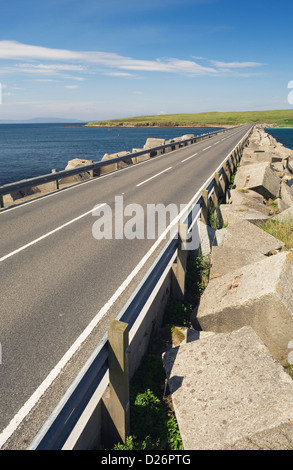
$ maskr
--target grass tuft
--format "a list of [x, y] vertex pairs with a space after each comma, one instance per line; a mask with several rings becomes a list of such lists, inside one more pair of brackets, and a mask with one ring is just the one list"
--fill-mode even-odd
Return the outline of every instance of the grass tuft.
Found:
[[289, 219], [286, 221], [280, 221], [272, 218], [263, 223], [259, 223], [258, 226], [268, 233], [284, 243], [287, 249], [293, 248], [293, 219]]

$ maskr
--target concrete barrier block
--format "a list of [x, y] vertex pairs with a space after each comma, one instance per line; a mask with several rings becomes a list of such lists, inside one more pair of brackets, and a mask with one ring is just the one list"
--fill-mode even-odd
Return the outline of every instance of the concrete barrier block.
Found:
[[281, 361], [286, 360], [288, 353], [288, 344], [293, 338], [293, 252], [280, 252], [255, 263], [240, 268], [220, 277], [211, 279], [203, 294], [198, 309], [195, 309], [192, 315], [195, 329], [199, 326], [202, 330], [218, 332], [230, 332], [245, 326], [251, 326], [265, 343], [274, 357]]
[[281, 184], [280, 195], [283, 202], [289, 206], [293, 206], [293, 189], [287, 184], [283, 182]]
[[263, 260], [267, 255], [273, 251], [278, 251], [285, 247], [284, 243], [274, 237], [252, 223], [243, 219], [237, 223], [231, 224], [225, 229], [225, 237], [220, 246], [213, 246], [211, 254], [211, 258], [210, 279], [217, 277], [222, 276], [236, 269], [258, 261]]
[[217, 246], [222, 244], [225, 237], [225, 229], [217, 230], [213, 228], [201, 221], [199, 221], [198, 224], [199, 231], [200, 243], [201, 252], [203, 256], [210, 256], [213, 247]]
[[242, 204], [247, 205], [247, 206], [252, 208], [253, 207], [258, 210], [264, 209], [264, 205], [266, 201], [262, 195], [254, 191], [245, 189], [239, 189], [241, 190], [235, 189], [230, 189], [228, 195], [227, 199], [227, 203], [232, 204]]
[[243, 154], [240, 164], [240, 166], [257, 163], [266, 162], [272, 163], [275, 162], [282, 162], [283, 157], [275, 154], [271, 151], [260, 150], [248, 148], [245, 148]]
[[165, 144], [165, 139], [155, 138], [148, 138], [144, 146], [145, 149], [155, 147], [160, 146]]
[[[66, 177], [61, 179], [60, 182], [62, 184], [69, 184], [83, 181], [87, 180], [91, 178], [90, 172], [82, 172], [82, 173], [71, 176]], [[69, 161], [65, 169], [66, 170], [74, 169], [80, 166], [88, 165], [94, 162], [91, 160], [81, 159], [77, 158]]]
[[[166, 142], [165, 139], [155, 138], [148, 138], [144, 146], [144, 149], [150, 149], [154, 147], [158, 147], [162, 145], [165, 145]], [[150, 152], [150, 157], [152, 157], [156, 155], [159, 155], [164, 153], [164, 149], [160, 150], [159, 150], [152, 152]]]
[[[145, 154], [134, 157], [132, 157], [132, 162], [135, 163], [139, 163], [150, 159], [150, 153], [145, 153]], [[145, 149], [135, 148], [133, 150], [132, 148], [132, 153], [138, 152], [143, 150]]]
[[[131, 158], [125, 158], [125, 160], [117, 162], [112, 163], [106, 166], [100, 167], [100, 175], [114, 171], [118, 169], [124, 168], [133, 163]], [[106, 154], [103, 156], [102, 161], [109, 160], [125, 156], [126, 157], [131, 153], [126, 151], [122, 151], [117, 153], [111, 154]]]
[[293, 382], [281, 365], [274, 360], [261, 340], [250, 327], [245, 327], [231, 333], [214, 335], [173, 348], [166, 352], [163, 357], [166, 374], [176, 416], [185, 451], [192, 450], [245, 450], [254, 449], [279, 450], [293, 448]]
[[290, 207], [276, 216], [275, 219], [276, 219], [283, 222], [292, 221], [293, 221], [293, 206]]
[[221, 204], [217, 209], [219, 219], [221, 220], [223, 225], [228, 225], [232, 223], [237, 223], [241, 219], [249, 220], [253, 222], [264, 221], [269, 218], [269, 210], [258, 210], [253, 207], [252, 208], [244, 204]]
[[234, 184], [236, 189], [249, 189], [253, 190], [257, 192], [267, 199], [276, 197], [279, 195], [280, 187], [280, 179], [271, 168], [269, 162], [263, 162], [261, 163], [253, 164], [241, 167], [239, 167], [235, 177]]

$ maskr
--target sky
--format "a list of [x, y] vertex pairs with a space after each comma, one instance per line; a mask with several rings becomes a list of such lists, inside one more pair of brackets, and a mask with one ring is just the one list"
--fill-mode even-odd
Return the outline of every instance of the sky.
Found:
[[37, 0], [2, 0], [0, 13], [0, 120], [23, 120], [43, 117], [75, 119], [85, 122], [136, 116], [184, 113], [286, 109], [293, 109], [293, 102], [288, 97], [293, 84], [292, 30], [293, 4], [291, 0], [281, 2], [214, 0], [50, 0], [43, 2]]

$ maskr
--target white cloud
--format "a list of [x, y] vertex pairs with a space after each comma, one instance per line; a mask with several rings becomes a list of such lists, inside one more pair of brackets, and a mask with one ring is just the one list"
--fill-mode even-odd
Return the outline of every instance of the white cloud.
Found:
[[66, 86], [65, 87], [65, 88], [70, 89], [76, 89], [79, 87], [76, 85], [68, 85]]
[[108, 72], [104, 74], [108, 76], [127, 77], [125, 78], [130, 77], [134, 77], [134, 75], [130, 73], [124, 72]]
[[[202, 66], [193, 61], [182, 60], [174, 58], [170, 58], [151, 60], [144, 60], [134, 59], [130, 57], [121, 56], [115, 53], [94, 51], [74, 51], [62, 49], [54, 49], [38, 46], [24, 44], [14, 41], [0, 41], [0, 59], [13, 60], [49, 60], [76, 61], [89, 64], [93, 64], [120, 70], [130, 70], [156, 72], [185, 73], [198, 75], [199, 74], [215, 73], [217, 69]], [[50, 65], [36, 64], [19, 64], [21, 71], [35, 73], [50, 73], [67, 70], [81, 71], [85, 70], [83, 66], [69, 65], [64, 65], [56, 66], [56, 64]]]
[[242, 68], [246, 68], [262, 66], [264, 64], [257, 62], [224, 62], [212, 60], [211, 63], [216, 67], [228, 69]]
[[[16, 72], [40, 76], [53, 75], [62, 78], [80, 81], [84, 80], [84, 74], [91, 74], [102, 73], [105, 75], [128, 78], [139, 78], [138, 76], [131, 73], [131, 71], [168, 73], [185, 75], [186, 76], [206, 76], [204, 75], [216, 76], [220, 74], [231, 73], [235, 74], [240, 69], [260, 67], [262, 64], [258, 62], [227, 62], [205, 59], [205, 66], [197, 62], [204, 58], [195, 56], [190, 60], [186, 60], [175, 58], [157, 58], [153, 60], [142, 60], [120, 55], [112, 52], [90, 51], [76, 51], [64, 49], [57, 49], [25, 44], [15, 41], [9, 41], [5, 40], [0, 42], [0, 59], [6, 62], [0, 71], [7, 73]], [[18, 63], [10, 65], [6, 61], [18, 61]], [[75, 72], [75, 76], [70, 75], [71, 72]]]

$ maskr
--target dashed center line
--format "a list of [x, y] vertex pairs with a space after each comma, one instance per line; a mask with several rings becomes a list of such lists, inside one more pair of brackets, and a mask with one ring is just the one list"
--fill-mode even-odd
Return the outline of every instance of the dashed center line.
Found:
[[204, 151], [212, 147], [210, 146], [209, 146], [205, 148], [201, 151]]
[[195, 156], [199, 154], [197, 153], [194, 154], [183, 160], [180, 162], [184, 162], [194, 157]]
[[173, 168], [174, 167], [170, 167], [162, 171], [147, 179], [136, 185], [136, 187], [138, 187], [153, 179], [162, 174]]

